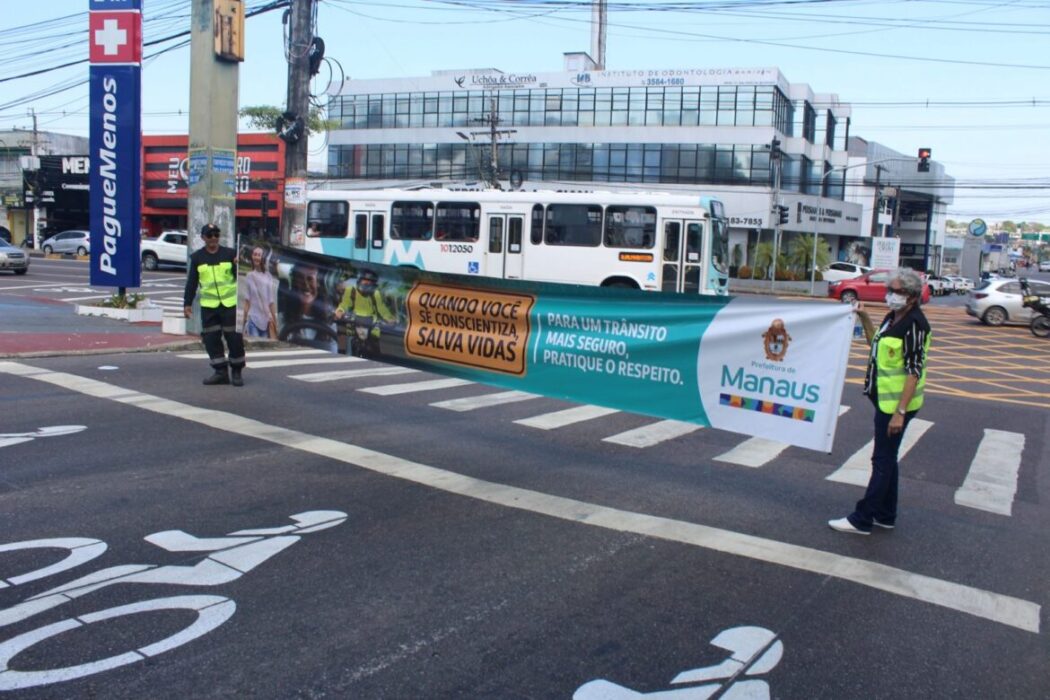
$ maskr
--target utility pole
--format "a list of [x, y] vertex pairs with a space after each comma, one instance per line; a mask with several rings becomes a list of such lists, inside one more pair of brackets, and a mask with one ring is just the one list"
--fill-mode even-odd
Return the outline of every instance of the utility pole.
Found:
[[474, 147], [474, 140], [480, 136], [488, 136], [490, 144], [489, 173], [479, 173], [486, 180], [488, 185], [496, 189], [501, 189], [499, 182], [498, 140], [502, 136], [509, 136], [517, 131], [513, 129], [496, 129], [499, 123], [497, 94], [494, 90], [490, 96], [490, 112], [488, 118], [477, 118], [475, 122], [487, 123], [489, 127], [488, 132], [478, 131], [472, 131], [468, 135], [461, 132], [455, 132], [470, 144], [475, 158], [478, 162], [479, 171], [483, 170], [480, 161], [477, 157], [477, 151]]
[[284, 207], [280, 231], [282, 245], [300, 244], [305, 239], [306, 221], [306, 200], [308, 149], [310, 54], [314, 36], [314, 0], [292, 0], [291, 4], [288, 43], [286, 50], [288, 64], [287, 85], [287, 106], [278, 135], [286, 141]]
[[38, 249], [41, 242], [38, 229], [39, 211], [39, 201], [42, 194], [40, 190], [40, 168], [38, 142], [38, 129], [37, 116], [34, 109], [30, 107], [29, 111], [32, 121], [32, 138], [30, 146], [31, 162], [35, 171], [33, 185], [33, 206], [27, 213], [30, 220], [29, 232], [31, 233], [34, 249]]
[[782, 153], [779, 139], [775, 138], [771, 141], [770, 151], [771, 165], [773, 169], [774, 180], [772, 197], [773, 201], [772, 211], [774, 228], [772, 271], [772, 276], [770, 288], [772, 292], [775, 288], [775, 279], [781, 234], [781, 205], [779, 199], [781, 184], [781, 157]]
[[876, 173], [876, 178], [874, 188], [874, 202], [872, 219], [871, 236], [873, 238], [878, 237], [880, 227], [878, 221], [881, 210], [881, 194], [880, 183], [881, 171], [885, 168], [881, 165], [875, 165]]
[[[204, 224], [213, 223], [221, 229], [221, 244], [234, 247], [236, 239], [235, 194], [235, 175], [238, 103], [239, 60], [243, 60], [243, 42], [238, 51], [223, 43], [220, 53], [220, 42], [229, 40], [229, 23], [224, 21], [216, 23], [217, 15], [222, 21], [225, 12], [241, 10], [241, 25], [243, 29], [243, 8], [239, 0], [193, 0], [191, 18], [190, 122], [188, 150], [188, 238], [187, 254], [204, 245], [198, 235]], [[191, 319], [195, 330], [199, 330], [199, 312]]]

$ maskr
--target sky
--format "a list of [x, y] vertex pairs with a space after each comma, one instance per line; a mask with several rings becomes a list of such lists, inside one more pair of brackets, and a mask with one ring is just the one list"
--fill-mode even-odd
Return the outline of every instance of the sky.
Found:
[[[790, 83], [808, 83], [815, 93], [832, 93], [852, 106], [851, 133], [909, 155], [926, 146], [956, 181], [955, 201], [948, 209], [949, 218], [964, 221], [976, 218], [1050, 223], [1050, 11], [1044, 0], [841, 1], [837, 0], [709, 0], [703, 3], [653, 0], [608, 0], [607, 69], [777, 67]], [[331, 80], [428, 76], [433, 71], [494, 67], [509, 72], [560, 72], [565, 52], [590, 51], [590, 8], [587, 0], [318, 0], [316, 25], [331, 62], [312, 83], [312, 93], [324, 94]], [[87, 83], [47, 96], [47, 92], [87, 80], [87, 0], [0, 0], [0, 130], [31, 127], [30, 108], [36, 113], [39, 129], [86, 136], [88, 132]], [[185, 36], [146, 47], [143, 81], [143, 130], [149, 134], [187, 133], [189, 100], [189, 45], [152, 55], [185, 40]], [[240, 69], [240, 105], [285, 105], [286, 69], [281, 8], [250, 17], [245, 24], [246, 58]], [[144, 0], [144, 41], [149, 43], [189, 29], [191, 0]], [[326, 151], [323, 138], [311, 138], [311, 167], [323, 167]], [[249, 12], [263, 9], [273, 0], [245, 0]]]

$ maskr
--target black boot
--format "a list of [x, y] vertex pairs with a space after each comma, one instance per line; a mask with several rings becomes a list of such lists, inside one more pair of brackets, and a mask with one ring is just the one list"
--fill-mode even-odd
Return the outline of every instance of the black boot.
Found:
[[203, 385], [225, 385], [230, 383], [230, 381], [227, 369], [223, 368], [222, 370], [215, 370], [213, 374], [203, 380]]
[[232, 367], [231, 370], [232, 378], [232, 385], [238, 387], [243, 386], [242, 371], [242, 367]]

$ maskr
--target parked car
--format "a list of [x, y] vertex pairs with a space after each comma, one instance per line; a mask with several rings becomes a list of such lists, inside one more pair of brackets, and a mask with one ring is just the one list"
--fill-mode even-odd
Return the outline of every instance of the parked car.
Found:
[[[1007, 323], [1029, 324], [1034, 310], [1022, 305], [1023, 297], [1019, 280], [1005, 278], [985, 281], [975, 289], [970, 291], [966, 306], [966, 312], [988, 325], [997, 326]], [[1033, 280], [1028, 280], [1032, 293], [1043, 297], [1050, 296], [1050, 283]]]
[[[862, 301], [871, 302], [885, 302], [886, 286], [894, 271], [888, 270], [876, 270], [866, 273], [857, 278], [828, 283], [828, 297], [836, 298], [844, 302]], [[924, 282], [922, 289], [921, 303], [928, 303], [931, 296], [930, 285]]]
[[950, 275], [945, 277], [952, 281], [954, 286], [954, 291], [959, 294], [964, 294], [976, 287], [972, 279], [959, 276], [954, 276]]
[[1042, 272], [1050, 271], [1050, 260], [1044, 260], [1039, 263], [1039, 271], [1044, 271]]
[[26, 252], [4, 240], [0, 240], [0, 270], [11, 270], [16, 274], [24, 274], [28, 271], [30, 262], [29, 256]]
[[952, 280], [945, 276], [936, 276], [932, 275], [925, 279], [930, 288], [931, 292], [934, 296], [942, 296], [955, 292], [955, 284]]
[[824, 280], [830, 282], [856, 278], [871, 270], [870, 267], [848, 262], [835, 262], [830, 264], [825, 268], [820, 271]]
[[142, 267], [147, 270], [156, 270], [162, 264], [185, 266], [187, 262], [187, 231], [165, 231], [155, 238], [143, 238], [140, 244]]
[[43, 241], [41, 249], [45, 254], [58, 253], [74, 253], [78, 255], [87, 255], [90, 251], [90, 235], [88, 231], [80, 230], [69, 230], [57, 234]]

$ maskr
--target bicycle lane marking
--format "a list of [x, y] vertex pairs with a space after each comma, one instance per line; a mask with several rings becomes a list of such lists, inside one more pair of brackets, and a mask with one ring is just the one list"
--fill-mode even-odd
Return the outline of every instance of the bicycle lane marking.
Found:
[[258, 439], [472, 499], [614, 531], [634, 533], [840, 579], [961, 612], [1029, 632], [1040, 633], [1041, 607], [1038, 603], [857, 558], [704, 525], [628, 511], [478, 479], [343, 442], [273, 425], [220, 410], [206, 409], [71, 374], [46, 370], [21, 363], [0, 361], [0, 372], [48, 383], [92, 397], [107, 399], [238, 435]]

